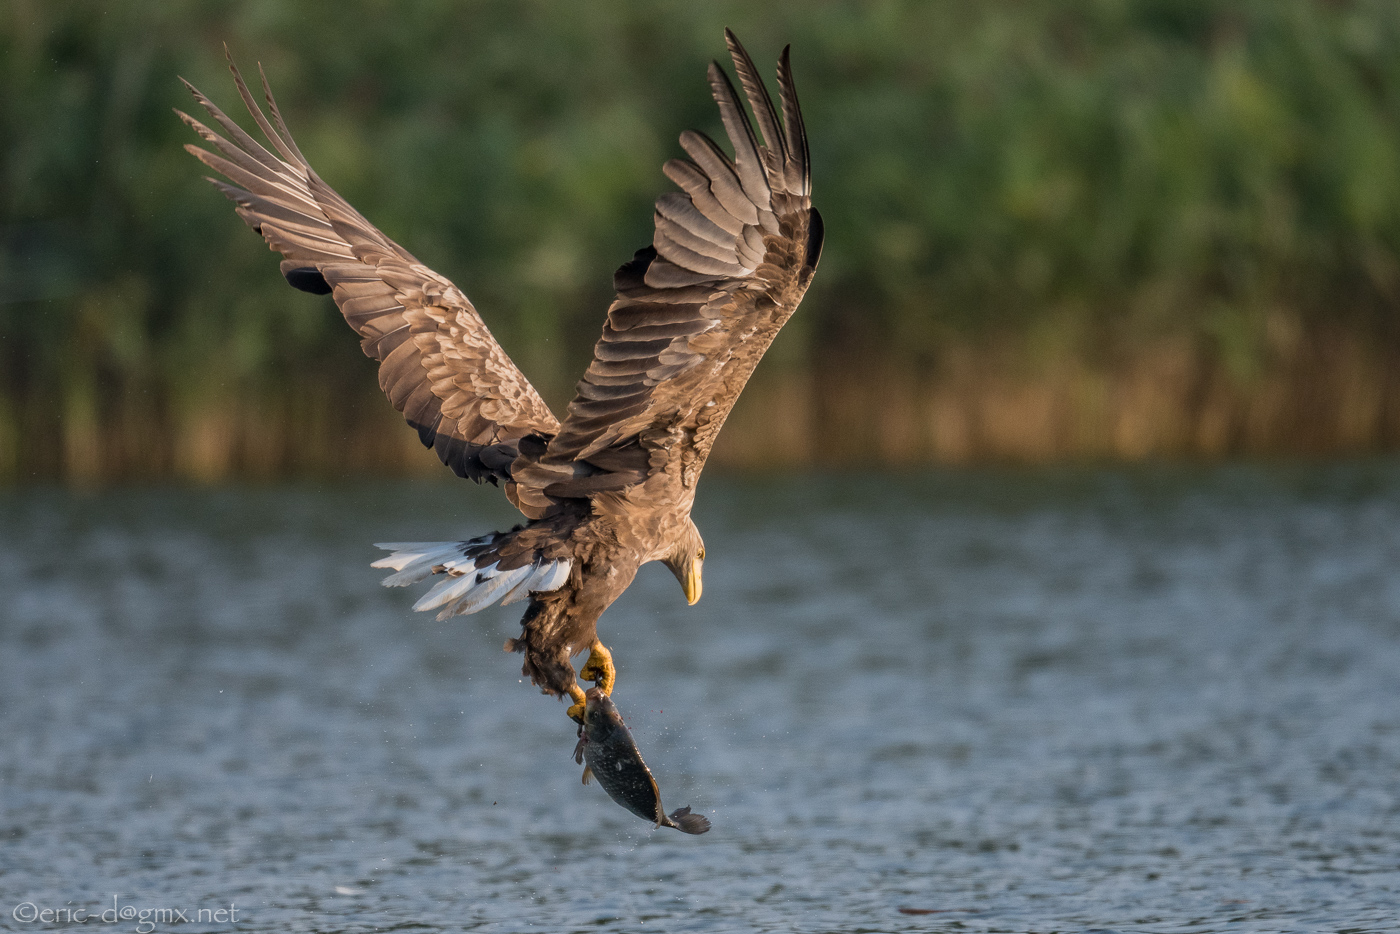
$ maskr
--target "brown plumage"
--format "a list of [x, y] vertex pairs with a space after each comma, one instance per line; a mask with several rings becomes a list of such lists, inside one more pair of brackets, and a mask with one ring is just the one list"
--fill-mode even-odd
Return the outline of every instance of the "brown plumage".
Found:
[[679, 140], [689, 159], [672, 159], [663, 170], [680, 188], [656, 200], [654, 240], [613, 275], [616, 292], [594, 354], [561, 423], [493, 338], [465, 294], [377, 230], [317, 176], [293, 142], [263, 77], [269, 120], [230, 61], [238, 91], [275, 153], [261, 145], [192, 86], [185, 84], [226, 136], [176, 111], [216, 151], [185, 147], [230, 182], [209, 180], [237, 205], [238, 215], [282, 255], [281, 272], [299, 290], [330, 295], [379, 368], [380, 386], [420, 437], [457, 475], [499, 484], [529, 521], [514, 530], [458, 543], [396, 543], [376, 566], [395, 569], [386, 585], [410, 584], [433, 574], [443, 578], [414, 608], [442, 608], [440, 616], [473, 612], [493, 602], [529, 599], [521, 637], [506, 646], [525, 655], [524, 672], [548, 693], [583, 699], [569, 658], [588, 647], [596, 651], [583, 673], [611, 688], [611, 664], [596, 637], [596, 621], [647, 561], [662, 560], [677, 575], [691, 603], [699, 597], [704, 546], [690, 516], [696, 481], [724, 421], [754, 368], [807, 289], [819, 258], [823, 225], [810, 203], [810, 155], [785, 48], [778, 65], [779, 111], [775, 109], [752, 62], [732, 32], [725, 30], [730, 53], [762, 136], [756, 137], [738, 93], [717, 62], [708, 77], [734, 157], [698, 131], [686, 131]]

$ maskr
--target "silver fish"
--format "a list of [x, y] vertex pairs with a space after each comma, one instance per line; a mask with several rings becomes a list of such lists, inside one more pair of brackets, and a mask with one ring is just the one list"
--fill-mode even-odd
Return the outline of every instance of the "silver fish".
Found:
[[643, 819], [654, 821], [657, 827], [672, 827], [689, 834], [702, 834], [710, 829], [710, 820], [684, 806], [666, 816], [661, 803], [659, 790], [617, 708], [606, 693], [596, 687], [586, 691], [584, 721], [579, 730], [579, 741], [574, 754], [576, 763], [588, 762], [583, 774], [584, 785], [594, 777], [609, 796], [620, 805]]

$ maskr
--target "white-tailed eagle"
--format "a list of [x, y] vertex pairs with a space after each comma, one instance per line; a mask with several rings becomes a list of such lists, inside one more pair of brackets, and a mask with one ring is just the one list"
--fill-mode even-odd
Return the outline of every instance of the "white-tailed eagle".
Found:
[[704, 544], [690, 516], [698, 478], [724, 420], [762, 356], [802, 299], [817, 265], [823, 234], [820, 216], [811, 206], [809, 151], [786, 48], [778, 63], [779, 106], [775, 108], [748, 54], [727, 29], [728, 49], [762, 137], [756, 136], [738, 93], [718, 62], [707, 74], [734, 157], [701, 132], [686, 131], [679, 140], [689, 158], [668, 161], [663, 171], [679, 187], [656, 200], [654, 241], [614, 273], [615, 294], [593, 357], [562, 420], [556, 417], [494, 339], [463, 292], [379, 231], [316, 175], [289, 134], [263, 76], [269, 121], [230, 59], [237, 90], [272, 149], [254, 139], [186, 81], [190, 91], [226, 136], [182, 112], [179, 116], [213, 148], [187, 147], [202, 163], [229, 180], [209, 180], [236, 204], [237, 214], [282, 257], [281, 271], [292, 287], [332, 297], [369, 356], [379, 362], [379, 383], [396, 409], [457, 476], [500, 484], [528, 521], [514, 529], [463, 542], [386, 544], [392, 554], [374, 564], [395, 570], [383, 583], [401, 587], [434, 575], [439, 580], [413, 607], [447, 616], [475, 612], [495, 602], [528, 601], [520, 637], [506, 647], [524, 654], [523, 671], [548, 694], [572, 697], [571, 717], [581, 719], [583, 697], [570, 658], [590, 649], [581, 677], [611, 693], [615, 667], [596, 633], [598, 619], [648, 561], [663, 561], [679, 580], [689, 603], [700, 599]]

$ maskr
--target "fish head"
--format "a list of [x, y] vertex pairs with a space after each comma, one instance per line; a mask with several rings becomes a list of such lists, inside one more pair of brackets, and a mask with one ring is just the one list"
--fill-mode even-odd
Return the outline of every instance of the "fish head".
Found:
[[585, 729], [591, 741], [602, 741], [619, 728], [625, 729], [620, 713], [608, 694], [598, 687], [593, 687], [585, 692]]

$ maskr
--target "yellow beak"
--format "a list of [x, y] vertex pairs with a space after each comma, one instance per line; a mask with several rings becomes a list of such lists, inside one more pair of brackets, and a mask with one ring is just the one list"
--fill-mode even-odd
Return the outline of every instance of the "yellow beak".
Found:
[[702, 562], [697, 558], [692, 558], [683, 585], [685, 596], [689, 605], [693, 605], [698, 602], [701, 597], [703, 588], [702, 579]]

